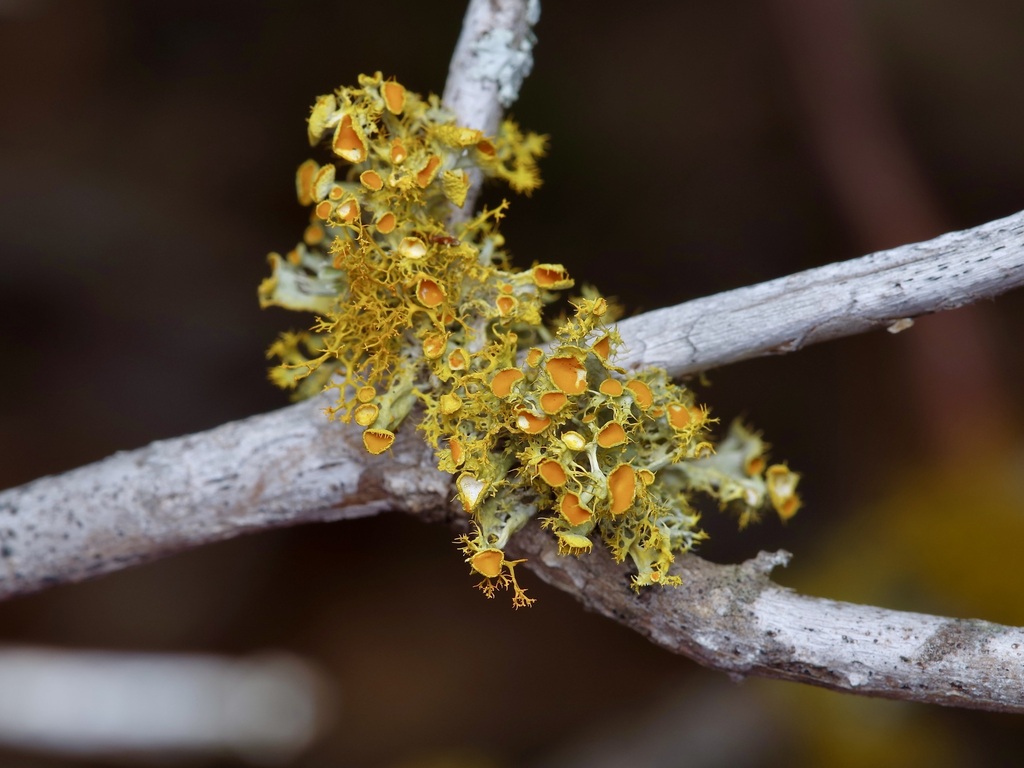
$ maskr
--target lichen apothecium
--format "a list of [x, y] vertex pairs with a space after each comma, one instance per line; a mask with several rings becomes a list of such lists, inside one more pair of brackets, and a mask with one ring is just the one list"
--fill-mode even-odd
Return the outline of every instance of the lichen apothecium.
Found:
[[314, 314], [310, 330], [284, 333], [269, 348], [272, 382], [305, 398], [328, 388], [338, 396], [328, 415], [359, 424], [367, 452], [386, 458], [396, 429], [418, 401], [423, 408], [419, 428], [438, 456], [439, 468], [454, 475], [457, 497], [471, 521], [471, 532], [457, 540], [485, 595], [510, 587], [515, 607], [532, 604], [515, 577], [515, 561], [504, 556], [510, 537], [539, 513], [563, 554], [583, 555], [600, 539], [619, 562], [629, 559], [635, 568], [633, 587], [680, 582], [668, 569], [676, 556], [704, 539], [690, 498], [701, 491], [738, 512], [741, 527], [771, 506], [784, 521], [798, 510], [797, 475], [782, 464], [768, 465], [761, 437], [736, 423], [717, 447], [709, 440], [709, 410], [659, 368], [628, 372], [614, 363], [621, 344], [610, 304], [590, 288], [571, 301], [575, 313], [552, 329], [542, 322], [542, 308], [574, 283], [563, 266], [544, 262], [522, 271], [510, 265], [498, 227], [508, 208], [507, 200], [464, 220], [450, 215], [466, 201], [473, 169], [528, 195], [541, 185], [536, 161], [546, 152], [547, 137], [523, 132], [507, 119], [494, 137], [460, 126], [436, 96], [422, 98], [378, 73], [317, 99], [308, 120], [309, 142], [332, 152], [331, 162], [305, 161], [296, 172], [298, 201], [312, 210], [302, 242], [285, 255], [269, 254], [273, 274], [259, 286], [260, 303]]

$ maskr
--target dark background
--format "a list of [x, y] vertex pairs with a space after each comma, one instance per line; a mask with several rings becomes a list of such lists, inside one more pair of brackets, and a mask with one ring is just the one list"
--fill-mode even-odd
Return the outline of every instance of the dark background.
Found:
[[[293, 169], [309, 155], [303, 121], [315, 96], [379, 68], [415, 91], [441, 91], [464, 9], [457, 2], [129, 2], [6, 0], [0, 14], [0, 488], [136, 447], [282, 406], [287, 398], [266, 383], [263, 351], [277, 332], [302, 320], [282, 311], [259, 311], [255, 294], [268, 251], [291, 248], [307, 216], [294, 200]], [[1017, 0], [769, 0], [757, 2], [546, 3], [533, 73], [512, 113], [526, 127], [552, 135], [543, 188], [530, 199], [515, 199], [504, 229], [517, 263], [561, 262], [636, 313], [985, 222], [1024, 209], [1024, 6]], [[850, 764], [979, 765], [1019, 753], [1020, 719], [847, 697], [771, 681], [730, 682], [593, 615], [524, 572], [537, 606], [522, 612], [478, 595], [446, 529], [387, 515], [376, 519], [261, 534], [0, 605], [0, 641], [74, 647], [239, 653], [275, 648], [302, 654], [322, 667], [342, 700], [335, 725], [302, 766], [481, 766], [599, 764], [591, 749], [614, 764], [691, 765]], [[979, 307], [924, 319], [899, 337], [881, 332], [714, 371], [700, 393], [724, 423], [739, 414], [763, 429], [777, 457], [804, 473], [805, 508], [785, 529], [774, 519], [739, 535], [731, 521], [708, 515], [705, 556], [724, 563], [783, 546], [796, 556], [779, 580], [812, 594], [1024, 625], [1019, 566], [1024, 550], [1024, 450], [1016, 392], [1024, 378], [1024, 300], [1018, 292]], [[57, 766], [60, 760], [0, 752], [0, 765]]]

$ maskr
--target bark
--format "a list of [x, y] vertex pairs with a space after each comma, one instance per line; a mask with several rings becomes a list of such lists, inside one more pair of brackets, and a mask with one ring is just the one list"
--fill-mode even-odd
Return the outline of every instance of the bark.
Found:
[[0, 741], [8, 746], [81, 756], [110, 755], [165, 761], [207, 754], [235, 753], [259, 764], [286, 763], [308, 747], [328, 718], [332, 703], [319, 672], [297, 658], [274, 653], [234, 659], [207, 655], [185, 655], [80, 651], [12, 646], [0, 648]]
[[[540, 0], [470, 0], [450, 66], [442, 101], [459, 116], [460, 124], [493, 136], [498, 130], [504, 109], [516, 101], [523, 81], [533, 68], [532, 48], [536, 40], [531, 28], [540, 18]], [[453, 212], [450, 223], [454, 224], [466, 221], [472, 216], [481, 188], [483, 178], [480, 170], [470, 169], [470, 188], [463, 206]]]
[[335, 521], [397, 510], [415, 513], [445, 503], [451, 479], [431, 469], [434, 457], [415, 429], [402, 429], [389, 456], [369, 457], [362, 445], [360, 430], [329, 421], [321, 411], [329, 402], [319, 397], [264, 415], [229, 423], [203, 433], [153, 443], [71, 471], [0, 492], [0, 599], [31, 592], [60, 582], [77, 581], [248, 532], [300, 523]]
[[[320, 411], [328, 402], [322, 397], [201, 433], [163, 442], [0, 493], [0, 599], [124, 568], [170, 553], [252, 531], [307, 522], [341, 520], [395, 509], [435, 519], [452, 519], [450, 477], [432, 469], [433, 456], [410, 424], [401, 430], [391, 454], [372, 458], [363, 449], [357, 428], [328, 421]], [[517, 544], [539, 573], [592, 608], [627, 624], [669, 649], [725, 671], [793, 679], [857, 693], [1024, 713], [1024, 631], [986, 623], [931, 617], [800, 596], [771, 584], [761, 562], [742, 566], [716, 566], [689, 555], [680, 560], [685, 584], [680, 590], [645, 590], [638, 598], [628, 589], [626, 570], [599, 552], [582, 559], [558, 558], [542, 533], [526, 530]], [[634, 367], [658, 362], [677, 375], [760, 354], [791, 351], [809, 343], [886, 325], [899, 318], [950, 308], [1017, 286], [1024, 275], [1024, 213], [980, 227], [642, 315], [621, 324], [628, 349], [622, 363]]]
[[601, 550], [577, 559], [561, 556], [542, 531], [531, 529], [517, 535], [514, 555], [528, 557], [532, 567], [544, 580], [574, 595], [586, 607], [632, 628], [660, 646], [693, 659], [706, 666], [738, 676], [756, 675], [805, 683], [856, 694], [1003, 712], [1024, 713], [1024, 628], [1007, 627], [979, 620], [963, 620], [866, 606], [801, 595], [773, 583], [768, 576], [773, 567], [788, 563], [789, 553], [763, 553], [741, 565], [715, 565], [690, 554], [682, 557], [674, 570], [684, 579], [681, 588], [644, 589], [638, 596], [629, 589], [625, 570]]
[[925, 314], [952, 309], [995, 296], [1024, 284], [1024, 212], [1019, 213], [963, 231], [948, 233], [928, 241], [898, 247], [648, 313], [622, 322], [619, 328], [626, 343], [625, 364], [632, 367], [661, 366], [676, 377], [753, 357], [791, 352], [811, 344], [885, 327], [895, 332], [910, 326], [904, 321]]

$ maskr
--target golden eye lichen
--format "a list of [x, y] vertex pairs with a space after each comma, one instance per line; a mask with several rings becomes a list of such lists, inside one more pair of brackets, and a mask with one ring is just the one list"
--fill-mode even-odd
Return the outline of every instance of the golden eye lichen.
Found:
[[397, 428], [418, 402], [423, 411], [419, 429], [436, 452], [440, 469], [455, 475], [456, 496], [471, 519], [471, 531], [457, 541], [486, 596], [510, 588], [516, 608], [531, 604], [505, 551], [511, 537], [539, 513], [562, 554], [584, 555], [600, 540], [618, 561], [631, 560], [634, 587], [679, 583], [668, 571], [675, 557], [705, 539], [691, 500], [698, 491], [737, 511], [741, 528], [770, 506], [786, 521], [799, 509], [798, 475], [782, 464], [768, 465], [760, 436], [735, 423], [717, 448], [709, 439], [710, 417], [691, 392], [658, 369], [629, 373], [614, 364], [621, 343], [608, 302], [590, 288], [572, 302], [574, 314], [552, 328], [542, 322], [543, 307], [574, 284], [563, 265], [541, 262], [524, 271], [510, 265], [498, 227], [508, 208], [508, 201], [464, 219], [450, 215], [465, 203], [474, 170], [528, 195], [541, 185], [537, 162], [547, 151], [546, 137], [524, 131], [507, 119], [494, 137], [460, 126], [435, 95], [425, 99], [377, 73], [316, 100], [308, 120], [309, 143], [325, 148], [324, 164], [309, 159], [298, 168], [296, 186], [299, 203], [310, 208], [310, 222], [302, 241], [286, 255], [269, 254], [272, 273], [259, 287], [259, 303], [313, 314], [308, 330], [283, 333], [268, 349], [271, 381], [303, 398], [328, 388], [338, 396], [328, 415], [362, 426], [365, 450], [386, 460]]

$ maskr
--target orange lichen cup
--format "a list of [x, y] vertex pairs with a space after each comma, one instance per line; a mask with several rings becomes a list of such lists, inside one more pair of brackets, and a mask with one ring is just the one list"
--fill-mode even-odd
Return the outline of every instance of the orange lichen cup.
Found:
[[619, 464], [608, 476], [608, 487], [610, 498], [610, 510], [614, 516], [625, 513], [633, 504], [636, 492], [636, 473], [629, 464]]

